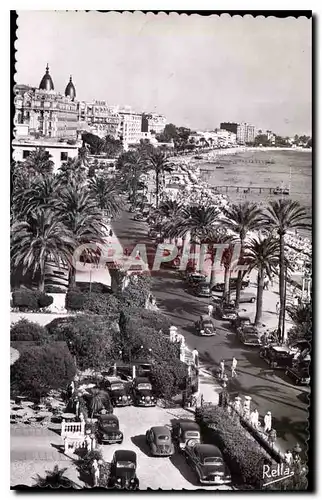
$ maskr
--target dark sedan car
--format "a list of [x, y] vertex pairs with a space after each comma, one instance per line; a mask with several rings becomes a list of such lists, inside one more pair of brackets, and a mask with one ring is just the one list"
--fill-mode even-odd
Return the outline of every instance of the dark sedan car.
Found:
[[237, 318], [237, 310], [235, 306], [230, 304], [225, 304], [221, 304], [216, 306], [215, 313], [216, 317], [223, 320], [232, 320]]
[[261, 348], [259, 353], [262, 358], [268, 363], [271, 368], [284, 369], [292, 366], [293, 354], [287, 346], [281, 345], [269, 345]]
[[185, 453], [187, 462], [196, 473], [201, 484], [210, 485], [214, 485], [231, 484], [231, 474], [223, 459], [221, 452], [216, 446], [209, 444], [195, 444], [192, 446], [186, 446]]
[[[213, 286], [212, 290], [218, 292], [223, 292], [224, 290], [224, 283], [218, 283]], [[230, 290], [236, 290], [237, 284], [237, 278], [231, 278], [230, 281]], [[241, 288], [242, 290], [249, 286], [250, 282], [250, 280], [248, 279], [243, 279]]]
[[208, 298], [212, 297], [212, 294], [211, 289], [209, 285], [204, 283], [199, 284], [193, 288], [193, 293], [198, 297], [203, 297]]
[[97, 438], [99, 443], [103, 443], [112, 444], [116, 443], [121, 444], [123, 441], [123, 434], [119, 428], [119, 420], [115, 415], [111, 414], [105, 415], [99, 415], [97, 423]]
[[258, 330], [253, 326], [245, 326], [237, 329], [237, 334], [240, 340], [244, 345], [249, 346], [254, 346], [258, 347], [261, 345]]
[[146, 432], [146, 441], [149, 447], [152, 456], [170, 456], [174, 454], [174, 445], [172, 441], [171, 431], [168, 427], [162, 426], [153, 427]]
[[186, 276], [186, 280], [189, 287], [194, 287], [198, 286], [206, 281], [206, 276], [202, 274], [197, 272], [192, 272], [194, 273], [188, 273]]
[[139, 490], [139, 480], [136, 475], [137, 461], [136, 453], [134, 451], [126, 450], [117, 450], [114, 454], [111, 464], [111, 472], [110, 476], [109, 485], [112, 488], [124, 490]]
[[126, 386], [123, 381], [117, 378], [110, 378], [104, 382], [105, 387], [108, 391], [110, 396], [111, 402], [113, 406], [129, 406], [132, 402], [132, 398]]
[[199, 319], [195, 324], [195, 329], [197, 334], [201, 336], [214, 336], [216, 333], [216, 329], [213, 322], [212, 318], [207, 315], [201, 315]]
[[237, 332], [238, 329], [247, 326], [251, 325], [251, 319], [247, 316], [242, 316], [238, 315], [236, 318], [231, 320], [230, 323], [231, 326], [233, 330]]
[[303, 359], [297, 360], [293, 360], [292, 366], [287, 368], [285, 374], [294, 380], [296, 385], [308, 385], [310, 382], [310, 367], [311, 359], [310, 355], [306, 355]]
[[144, 377], [139, 377], [134, 380], [132, 389], [133, 393], [133, 400], [135, 405], [140, 406], [147, 406], [151, 407], [156, 405], [156, 399], [153, 393], [152, 385], [149, 379]]
[[180, 419], [176, 421], [173, 427], [172, 434], [173, 440], [181, 451], [190, 443], [191, 444], [196, 442], [200, 443], [201, 439], [201, 433], [200, 428], [198, 424], [192, 420], [186, 419]]

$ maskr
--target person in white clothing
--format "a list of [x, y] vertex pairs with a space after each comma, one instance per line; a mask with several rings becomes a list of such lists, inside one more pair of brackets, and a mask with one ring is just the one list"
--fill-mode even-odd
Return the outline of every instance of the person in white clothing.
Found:
[[293, 456], [291, 451], [289, 450], [287, 450], [287, 451], [284, 455], [285, 462], [289, 465], [291, 465], [293, 461]]
[[213, 306], [214, 305], [210, 304], [208, 306], [208, 315], [211, 317], [213, 313]]
[[225, 374], [225, 361], [223, 360], [221, 360], [220, 365], [220, 378], [223, 379]]
[[232, 361], [231, 370], [231, 374], [232, 378], [235, 377], [237, 377], [236, 369], [237, 365], [237, 361], [235, 357], [233, 357]]
[[272, 412], [268, 411], [265, 416], [264, 419], [264, 432], [270, 432], [270, 431], [272, 427], [272, 420], [271, 413]]

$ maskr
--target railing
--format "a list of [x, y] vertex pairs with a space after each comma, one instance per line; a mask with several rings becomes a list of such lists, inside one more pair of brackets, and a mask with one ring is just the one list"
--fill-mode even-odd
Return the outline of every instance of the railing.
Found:
[[84, 436], [85, 432], [85, 422], [67, 422], [63, 421], [62, 423], [61, 434], [62, 437], [65, 437], [69, 435], [75, 434], [79, 434], [83, 436]]

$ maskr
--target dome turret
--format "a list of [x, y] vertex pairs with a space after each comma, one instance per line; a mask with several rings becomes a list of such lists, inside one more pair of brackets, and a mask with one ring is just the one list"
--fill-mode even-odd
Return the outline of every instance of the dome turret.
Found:
[[65, 96], [71, 98], [71, 100], [74, 100], [76, 96], [76, 90], [74, 85], [72, 81], [72, 76], [70, 76], [70, 80], [67, 86], [66, 87], [65, 92]]
[[40, 90], [53, 91], [54, 89], [54, 85], [51, 77], [49, 73], [49, 67], [47, 63], [46, 69], [46, 73], [43, 77], [40, 83], [39, 88]]

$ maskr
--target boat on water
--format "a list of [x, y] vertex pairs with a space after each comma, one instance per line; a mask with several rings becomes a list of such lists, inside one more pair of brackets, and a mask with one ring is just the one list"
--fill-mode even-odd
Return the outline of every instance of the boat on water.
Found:
[[277, 187], [273, 190], [273, 194], [276, 195], [288, 195], [290, 194], [290, 190], [291, 189], [280, 186], [281, 187]]
[[270, 165], [271, 164], [275, 164], [275, 160], [271, 159], [268, 160], [267, 161], [266, 159], [265, 164]]
[[216, 169], [224, 169], [224, 166], [216, 166]]

